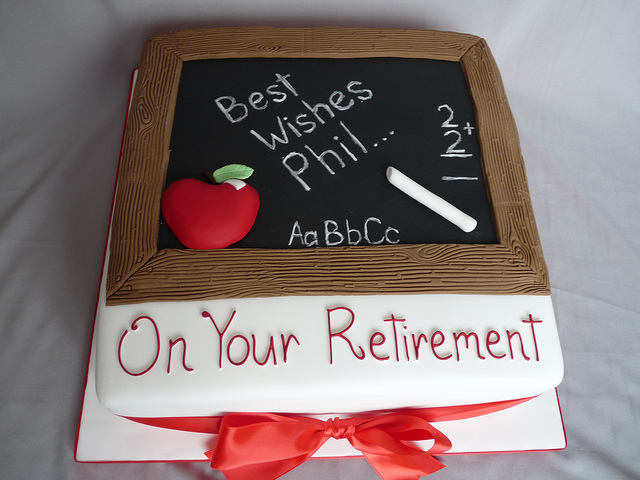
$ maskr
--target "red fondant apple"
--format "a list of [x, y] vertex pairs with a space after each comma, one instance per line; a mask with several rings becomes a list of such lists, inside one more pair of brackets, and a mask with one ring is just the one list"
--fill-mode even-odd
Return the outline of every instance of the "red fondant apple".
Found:
[[192, 178], [187, 178], [172, 183], [165, 191], [162, 198], [162, 212], [168, 225], [176, 236], [187, 248], [198, 249], [216, 249], [226, 247], [240, 240], [249, 232], [255, 221], [258, 212], [260, 201], [257, 191], [242, 180], [233, 178], [218, 184], [212, 184]]

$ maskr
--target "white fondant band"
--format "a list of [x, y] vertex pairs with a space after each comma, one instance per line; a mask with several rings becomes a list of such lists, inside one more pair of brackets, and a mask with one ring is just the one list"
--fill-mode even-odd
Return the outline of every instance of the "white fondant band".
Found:
[[408, 177], [398, 170], [393, 167], [388, 167], [386, 173], [387, 178], [392, 185], [441, 216], [457, 226], [466, 233], [473, 231], [477, 225], [477, 221], [454, 206], [445, 200], [431, 192]]
[[216, 415], [230, 411], [265, 411], [310, 414], [332, 413], [339, 414], [410, 407], [425, 407], [482, 403], [533, 396], [559, 385], [563, 374], [562, 357], [550, 296], [490, 295], [383, 295], [336, 297], [291, 297], [148, 303], [98, 308], [96, 389], [101, 403], [118, 415], [147, 417]]

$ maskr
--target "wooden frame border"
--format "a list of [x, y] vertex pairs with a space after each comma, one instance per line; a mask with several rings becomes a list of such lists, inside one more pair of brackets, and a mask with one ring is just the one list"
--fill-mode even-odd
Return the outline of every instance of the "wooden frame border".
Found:
[[[107, 303], [111, 305], [156, 301], [300, 295], [356, 295], [439, 293], [503, 294], [550, 294], [549, 282], [531, 206], [517, 132], [496, 64], [484, 40], [476, 36], [448, 32], [327, 27], [291, 29], [251, 27], [178, 31], [151, 37], [145, 45], [126, 129], [112, 222], [107, 283]], [[229, 57], [355, 58], [362, 57], [393, 57], [426, 58], [461, 62], [476, 111], [476, 121], [489, 197], [493, 211], [498, 243], [484, 245], [438, 244], [338, 247], [294, 250], [251, 249], [197, 250], [157, 249], [158, 218], [168, 162], [172, 122], [183, 61]]]

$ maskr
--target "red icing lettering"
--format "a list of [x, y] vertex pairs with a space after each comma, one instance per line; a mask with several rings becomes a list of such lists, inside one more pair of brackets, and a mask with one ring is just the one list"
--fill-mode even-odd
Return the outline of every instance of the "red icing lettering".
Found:
[[[338, 307], [331, 309], [327, 309], [330, 356], [330, 364], [333, 364], [333, 339], [337, 337], [342, 339], [348, 344], [351, 351], [357, 359], [362, 360], [365, 358], [365, 353], [361, 346], [358, 346], [359, 354], [356, 351], [350, 339], [345, 336], [344, 333], [351, 328], [355, 320], [355, 315], [353, 311], [345, 307]], [[351, 318], [349, 324], [343, 329], [337, 332], [333, 332], [331, 324], [332, 313], [339, 310], [347, 311], [350, 315]]]
[[512, 344], [512, 338], [517, 336], [519, 340], [522, 355], [525, 360], [530, 360], [530, 357], [527, 356], [525, 352], [524, 345], [522, 338], [519, 332], [516, 331], [512, 333], [508, 330], [506, 331], [509, 342], [510, 358], [514, 360], [514, 356]]
[[[375, 332], [370, 338], [370, 351], [373, 357], [377, 360], [384, 361], [390, 358], [388, 355], [382, 356], [377, 355], [374, 351], [374, 347], [380, 346], [384, 344], [386, 340], [385, 335], [380, 332]], [[378, 337], [381, 340], [377, 340]]]
[[464, 332], [454, 333], [454, 339], [456, 347], [456, 360], [460, 362], [460, 354], [458, 342], [460, 338], [465, 338], [466, 348], [469, 349], [470, 347], [469, 342], [469, 338], [475, 338], [477, 357], [484, 360], [486, 358], [480, 352], [479, 340], [477, 334], [474, 332], [468, 333]]
[[[452, 354], [449, 354], [443, 357], [436, 352], [436, 348], [442, 346], [445, 341], [445, 337], [443, 333], [438, 330], [433, 333], [431, 337], [431, 348], [434, 355], [440, 360], [445, 360], [452, 357]], [[434, 340], [437, 334], [441, 339], [438, 341]]]
[[385, 319], [383, 320], [386, 322], [391, 322], [393, 326], [393, 330], [395, 346], [396, 360], [398, 363], [399, 361], [398, 337], [397, 333], [396, 324], [398, 322], [405, 322], [405, 319], [396, 319], [392, 313], [391, 318]]
[[221, 332], [215, 321], [211, 315], [205, 311], [201, 313], [204, 318], [209, 318], [213, 324], [219, 336], [219, 368], [222, 368], [223, 346], [223, 336], [228, 329], [236, 313], [235, 309], [226, 325]]
[[[497, 331], [493, 330], [492, 330], [488, 332], [486, 339], [486, 347], [489, 354], [494, 358], [498, 359], [502, 358], [506, 356], [506, 353], [500, 354], [502, 355], [497, 355], [492, 352], [491, 347], [492, 345], [496, 345], [500, 340], [500, 335]], [[497, 337], [496, 338], [495, 340], [491, 340], [492, 335], [493, 336]]]
[[417, 340], [415, 334], [412, 334], [412, 338], [414, 349], [415, 357], [417, 361], [419, 358], [419, 351], [421, 342], [424, 341], [425, 343], [429, 343], [428, 342], [426, 335], [421, 333], [417, 338]]
[[[488, 355], [494, 359], [510, 358], [514, 360], [516, 356], [525, 361], [533, 359], [526, 350], [535, 349], [535, 361], [540, 361], [535, 327], [543, 322], [530, 314], [527, 319], [521, 319], [522, 323], [530, 326], [532, 347], [526, 330], [522, 333], [516, 330], [489, 330], [486, 335], [471, 331], [447, 331], [435, 330], [430, 334], [411, 331], [408, 320], [391, 314], [389, 318], [380, 317], [392, 330], [393, 336], [392, 345], [386, 341], [392, 333], [388, 330], [377, 331], [368, 324], [371, 329], [369, 334], [352, 328], [356, 320], [356, 312], [345, 306], [327, 309], [327, 325], [330, 364], [334, 365], [334, 354], [338, 351], [344, 351], [347, 359], [349, 351], [357, 360], [364, 360], [367, 356], [365, 349], [367, 343], [370, 357], [377, 361], [387, 361], [393, 358], [400, 364], [400, 350], [404, 351], [406, 361], [419, 360], [421, 350], [429, 346], [435, 359], [462, 361], [466, 358], [486, 360]], [[234, 366], [241, 366], [251, 360], [258, 366], [272, 365], [277, 367], [280, 344], [282, 349], [280, 362], [287, 363], [292, 344], [302, 345], [294, 334], [280, 334], [280, 343], [274, 335], [265, 337], [265, 344], [252, 333], [235, 333], [241, 320], [237, 320], [233, 330], [229, 329], [237, 311], [232, 312], [226, 323], [220, 326], [206, 310], [201, 316], [210, 319], [216, 331], [219, 349], [218, 365], [221, 369], [225, 361]], [[123, 359], [124, 341], [128, 331], [123, 334], [119, 346], [119, 361], [124, 371], [133, 376], [144, 374], [155, 366], [161, 346], [158, 328], [150, 317], [140, 317], [132, 323], [131, 330], [136, 330], [140, 321], [148, 320], [155, 330], [156, 344], [155, 358], [143, 367], [126, 368]], [[182, 366], [187, 371], [194, 370], [186, 363], [186, 341], [183, 337], [169, 341], [167, 373], [170, 371], [174, 345], [182, 344]], [[521, 356], [517, 354], [518, 342]]]
[[146, 320], [150, 322], [155, 333], [155, 340], [156, 352], [154, 358], [148, 366], [147, 368], [139, 372], [133, 372], [126, 368], [123, 361], [122, 354], [123, 346], [125, 338], [128, 334], [130, 330], [126, 330], [121, 337], [118, 348], [118, 360], [121, 367], [126, 373], [132, 376], [140, 376], [145, 374], [151, 370], [157, 362], [160, 350], [160, 337], [158, 328], [155, 322], [152, 318], [145, 316], [141, 316], [134, 320], [131, 325], [131, 330], [135, 332], [138, 328], [138, 323], [142, 320]]
[[273, 355], [273, 365], [277, 365], [277, 363], [274, 346], [274, 341], [273, 336], [270, 336], [270, 340], [269, 345], [266, 356], [262, 362], [257, 359], [256, 354], [256, 342], [255, 335], [251, 335], [252, 340], [253, 358], [256, 363], [261, 366], [266, 365], [269, 360], [269, 356]]
[[297, 338], [293, 335], [289, 335], [285, 340], [285, 338], [284, 334], [281, 334], [282, 345], [283, 353], [283, 363], [287, 363], [289, 345], [291, 341], [292, 340], [293, 340], [299, 345], [301, 344], [300, 343]]
[[542, 323], [542, 320], [534, 320], [531, 314], [529, 314], [529, 320], [522, 320], [523, 323], [528, 323], [531, 327], [531, 331], [533, 339], [535, 349], [536, 357], [536, 361], [539, 361], [539, 355], [537, 342], [535, 332], [535, 327], [534, 327], [536, 323]]
[[[232, 365], [238, 366], [242, 365], [246, 362], [249, 357], [250, 349], [250, 345], [248, 339], [242, 335], [239, 334], [232, 337], [229, 341], [226, 352], [227, 352], [227, 358]], [[246, 349], [243, 356], [241, 360], [237, 361], [231, 358], [231, 350], [233, 342], [237, 339], [242, 339], [245, 343]]]
[[[405, 336], [404, 334], [403, 339], [405, 350], [406, 357], [407, 361], [410, 361], [410, 358], [408, 344], [406, 334]], [[409, 328], [407, 326], [403, 326], [403, 327], [405, 331]]]
[[[248, 359], [253, 359], [256, 365], [263, 366], [271, 363], [276, 367], [278, 363], [277, 356], [276, 342], [273, 334], [268, 337], [268, 345], [263, 357], [259, 359], [258, 348], [259, 341], [253, 333], [245, 335], [239, 334], [234, 335], [227, 341], [225, 336], [227, 333], [231, 324], [235, 317], [236, 311], [233, 312], [223, 329], [221, 329], [211, 315], [205, 311], [202, 316], [210, 319], [218, 335], [219, 358], [218, 361], [219, 368], [222, 368], [225, 355], [228, 362], [235, 366], [240, 366], [246, 363]], [[286, 363], [290, 345], [292, 341], [299, 345], [301, 344], [294, 335], [288, 335], [280, 334], [282, 346], [282, 358], [284, 363]], [[245, 345], [244, 350], [240, 356], [240, 350], [242, 342]], [[234, 345], [236, 350], [232, 351]]]
[[167, 374], [171, 373], [170, 372], [171, 362], [173, 348], [176, 344], [181, 343], [183, 348], [182, 353], [182, 365], [185, 370], [189, 372], [193, 371], [193, 368], [187, 366], [186, 361], [186, 342], [184, 338], [181, 337], [174, 340], [169, 340], [169, 356], [167, 364]]

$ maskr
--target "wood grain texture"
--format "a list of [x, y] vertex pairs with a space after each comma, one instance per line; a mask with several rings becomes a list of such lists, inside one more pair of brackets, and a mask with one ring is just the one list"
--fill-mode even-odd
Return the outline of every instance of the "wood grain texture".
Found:
[[469, 48], [479, 40], [477, 36], [447, 32], [381, 29], [325, 27], [313, 28], [236, 27], [232, 28], [189, 30], [178, 31], [151, 37], [148, 42], [179, 57], [184, 61], [215, 58], [277, 57], [306, 58], [324, 58], [383, 57], [430, 58], [442, 60], [459, 61]]
[[[151, 37], [145, 45], [124, 141], [111, 234], [107, 287], [108, 304], [126, 304], [139, 302], [298, 295], [357, 295], [445, 293], [548, 295], [550, 291], [547, 272], [532, 211], [517, 132], [496, 64], [484, 40], [471, 35], [429, 31], [326, 28], [281, 29], [266, 27], [179, 31]], [[338, 247], [296, 250], [236, 249], [208, 251], [157, 249], [158, 219], [168, 160], [172, 121], [182, 62], [197, 59], [237, 57], [355, 58], [375, 57], [427, 58], [461, 62], [476, 109], [477, 126], [489, 196], [493, 210], [499, 243], [494, 245], [427, 244], [362, 247]]]

